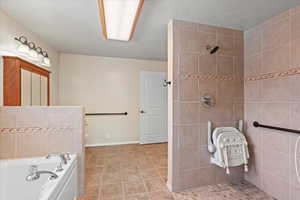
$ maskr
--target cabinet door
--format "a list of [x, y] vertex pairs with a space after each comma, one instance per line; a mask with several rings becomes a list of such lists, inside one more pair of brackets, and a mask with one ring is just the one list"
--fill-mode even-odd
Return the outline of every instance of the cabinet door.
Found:
[[41, 106], [47, 106], [48, 104], [48, 78], [44, 76], [41, 76]]
[[31, 97], [31, 101], [33, 106], [40, 106], [41, 104], [41, 76], [39, 74], [33, 73], [32, 72], [31, 79], [31, 86], [32, 90], [31, 95], [32, 93]]
[[30, 106], [31, 104], [31, 72], [23, 69], [21, 69], [21, 106]]

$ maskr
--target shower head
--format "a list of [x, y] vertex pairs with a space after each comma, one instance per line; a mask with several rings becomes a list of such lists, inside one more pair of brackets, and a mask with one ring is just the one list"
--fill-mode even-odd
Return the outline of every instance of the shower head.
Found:
[[211, 47], [212, 46], [207, 46], [207, 50], [208, 50], [210, 54], [213, 54], [217, 52], [220, 48], [219, 46]]

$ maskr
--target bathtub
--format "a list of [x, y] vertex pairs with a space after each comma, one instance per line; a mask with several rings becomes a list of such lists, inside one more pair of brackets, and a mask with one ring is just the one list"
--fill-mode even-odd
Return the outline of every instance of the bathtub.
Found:
[[[60, 159], [57, 157], [52, 157], [49, 159], [42, 157], [24, 159], [6, 160], [0, 160], [0, 200], [72, 200], [76, 199], [77, 193], [77, 159], [76, 155], [70, 155], [71, 158], [66, 165], [63, 165], [63, 171], [59, 172], [55, 172], [56, 168], [60, 162]], [[57, 174], [58, 178], [53, 180], [49, 180], [49, 174], [41, 174], [40, 178], [34, 181], [29, 182], [25, 180], [26, 177], [29, 173], [29, 165], [34, 165], [38, 166], [38, 170], [46, 170], [51, 171]]]

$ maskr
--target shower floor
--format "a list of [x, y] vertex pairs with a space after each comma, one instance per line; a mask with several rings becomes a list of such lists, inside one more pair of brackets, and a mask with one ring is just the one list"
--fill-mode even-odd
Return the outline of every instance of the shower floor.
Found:
[[275, 199], [269, 196], [259, 189], [253, 185], [245, 181], [242, 182], [234, 184], [233, 183], [229, 184], [220, 184], [212, 186], [206, 186], [198, 188], [188, 190], [183, 192], [177, 193], [172, 193], [173, 199], [176, 200], [275, 200]]
[[80, 200], [271, 200], [273, 199], [248, 182], [243, 182], [236, 184], [222, 184], [197, 188], [178, 193], [170, 193], [167, 189], [166, 185], [167, 175], [167, 144], [153, 144], [149, 145], [126, 145], [106, 147], [92, 147], [86, 149], [86, 180], [85, 184], [86, 192], [85, 196], [81, 197]]

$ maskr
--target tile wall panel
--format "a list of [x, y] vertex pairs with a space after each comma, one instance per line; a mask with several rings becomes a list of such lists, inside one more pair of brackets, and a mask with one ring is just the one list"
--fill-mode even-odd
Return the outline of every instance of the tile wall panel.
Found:
[[82, 107], [0, 107], [0, 159], [14, 159], [31, 157], [42, 156], [52, 153], [62, 153], [66, 152], [75, 153], [79, 156], [79, 186], [82, 194], [83, 190], [84, 174], [84, 111]]
[[[210, 156], [207, 150], [207, 121], [211, 120], [215, 126], [232, 126], [236, 120], [243, 119], [244, 113], [243, 94], [243, 50], [244, 46], [243, 37], [243, 32], [235, 30], [174, 20], [172, 24], [172, 40], [170, 41], [173, 45], [169, 53], [173, 63], [168, 73], [172, 73], [173, 113], [173, 121], [169, 121], [175, 132], [172, 137], [178, 143], [172, 143], [172, 154], [168, 155], [179, 164], [172, 167], [173, 175], [172, 180], [172, 190], [176, 191], [188, 188], [237, 180], [243, 178], [243, 172], [239, 168], [233, 169], [231, 175], [227, 176], [224, 170], [210, 164]], [[201, 106], [201, 97], [207, 93], [213, 96], [216, 103], [215, 107], [209, 109]], [[206, 49], [206, 45], [213, 46], [218, 45], [221, 49], [215, 54], [211, 55]]]
[[[245, 82], [244, 86], [245, 94], [245, 108], [246, 134], [251, 145], [250, 148], [252, 156], [250, 168], [250, 172], [245, 174], [246, 179], [262, 189], [269, 194], [279, 200], [292, 200], [299, 199], [300, 189], [300, 183], [297, 182], [294, 161], [295, 139], [300, 136], [295, 134], [277, 131], [262, 129], [257, 129], [252, 126], [253, 121], [257, 120], [261, 123], [275, 126], [279, 126], [296, 129], [300, 129], [299, 116], [300, 111], [299, 106], [300, 100], [299, 96], [300, 92], [300, 77], [299, 73], [300, 67], [300, 50], [299, 46], [300, 32], [300, 5], [268, 20], [245, 32]], [[300, 150], [298, 150], [299, 159], [300, 161]], [[249, 77], [257, 77], [254, 79], [249, 79]]]

